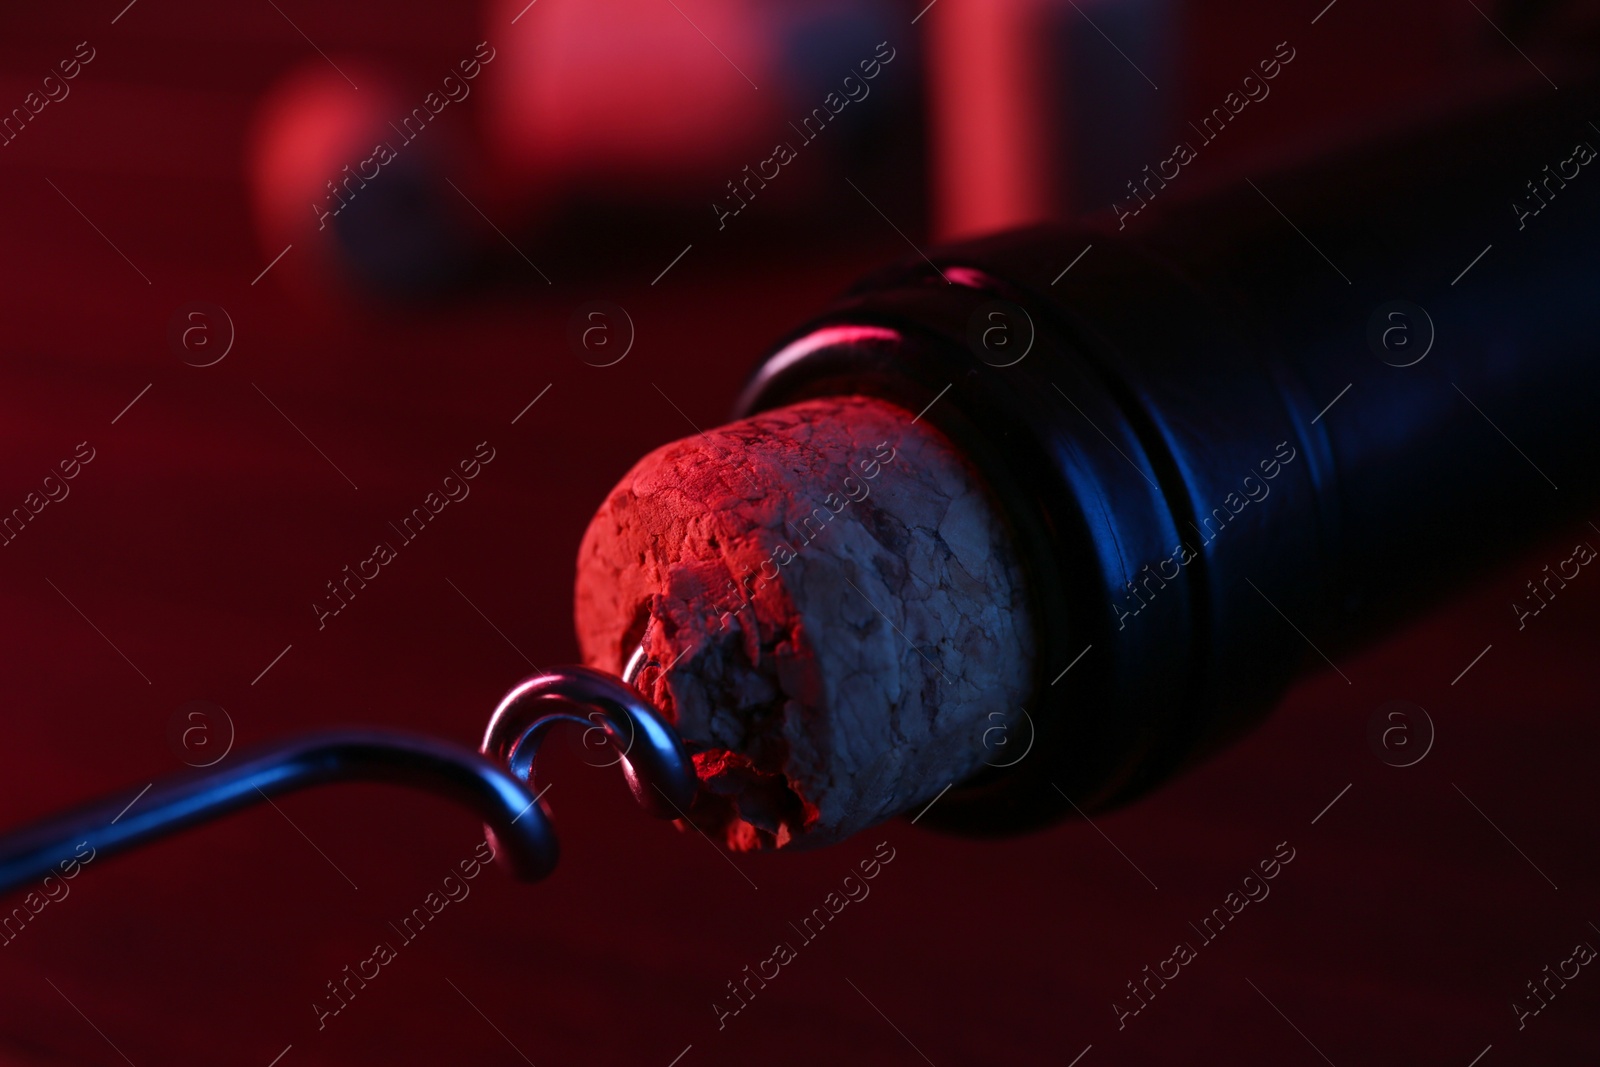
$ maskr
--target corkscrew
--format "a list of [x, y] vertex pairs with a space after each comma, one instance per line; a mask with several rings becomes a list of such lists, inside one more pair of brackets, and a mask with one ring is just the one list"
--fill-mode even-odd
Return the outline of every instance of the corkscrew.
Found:
[[437, 738], [391, 730], [340, 730], [316, 732], [260, 746], [217, 768], [166, 776], [139, 790], [125, 790], [0, 835], [0, 894], [43, 878], [85, 842], [100, 856], [126, 851], [292, 791], [342, 782], [378, 782], [411, 787], [462, 803], [480, 815], [500, 863], [520, 880], [537, 881], [552, 873], [560, 853], [554, 829], [533, 788], [533, 765], [540, 743], [559, 725], [577, 725], [605, 739], [641, 807], [664, 819], [685, 817], [698, 785], [693, 764], [675, 730], [630, 684], [649, 663], [636, 653], [621, 678], [584, 667], [562, 667], [528, 677], [511, 690], [494, 710], [479, 753]]

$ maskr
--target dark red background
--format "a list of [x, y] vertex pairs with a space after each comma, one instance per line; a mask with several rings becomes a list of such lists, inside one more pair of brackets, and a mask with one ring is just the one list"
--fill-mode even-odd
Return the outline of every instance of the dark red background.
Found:
[[[128, 857], [96, 861], [0, 955], [0, 1062], [23, 1064], [269, 1064], [400, 1063], [523, 1063], [618, 1063], [703, 1065], [839, 1062], [985, 1064], [1110, 1063], [1322, 1063], [1390, 1063], [1493, 1064], [1591, 1062], [1600, 1043], [1600, 976], [1589, 968], [1520, 1033], [1510, 1002], [1581, 939], [1597, 945], [1594, 663], [1600, 581], [1586, 575], [1519, 634], [1508, 604], [1540, 569], [1600, 534], [1580, 526], [1491, 576], [1463, 576], [1461, 595], [1366, 653], [1307, 679], [1258, 734], [1141, 805], [1097, 820], [1103, 835], [1081, 824], [994, 844], [955, 840], [900, 823], [825, 852], [731, 857], [632, 810], [620, 781], [555, 750], [540, 769], [566, 851], [557, 876], [531, 888], [489, 871], [320, 1033], [311, 1004], [343, 967], [365, 957], [480, 839], [472, 817], [402, 790], [347, 786], [287, 798]], [[271, 256], [250, 229], [240, 158], [251, 105], [275, 77], [315, 54], [269, 3], [230, 9], [142, 0], [111, 27], [119, 1], [0, 15], [0, 100], [7, 108], [84, 38], [100, 52], [67, 99], [1, 153], [0, 509], [10, 509], [84, 439], [98, 457], [0, 556], [1, 818], [6, 825], [180, 768], [166, 725], [187, 700], [224, 705], [243, 745], [337, 722], [405, 726], [475, 744], [494, 701], [529, 668], [574, 660], [569, 594], [576, 541], [601, 495], [644, 450], [723, 419], [754, 356], [856, 276], [907, 248], [847, 187], [837, 197], [834, 237], [779, 246], [717, 243], [715, 232], [642, 231], [603, 250], [607, 268], [580, 284], [513, 282], [448, 306], [310, 311], [287, 295], [301, 247], [251, 287]], [[1196, 46], [1184, 98], [1212, 99], [1286, 35], [1301, 47], [1304, 80], [1228, 151], [1236, 161], [1385, 119], [1406, 102], [1463, 79], [1488, 30], [1470, 7], [1342, 1], [1312, 29], [1320, 5], [1211, 4], [1185, 20]], [[467, 7], [411, 3], [285, 8], [322, 48], [433, 71], [485, 36]], [[320, 633], [309, 604], [483, 439], [498, 457], [417, 542]], [[1229, 929], [1120, 1033], [1110, 1003], [1283, 840], [1297, 857]], [[897, 859], [721, 1033], [711, 1006], [744, 966], [761, 960], [882, 839]], [[616, 368], [586, 367], [565, 343], [571, 309], [597, 296], [623, 303], [638, 326], [636, 349]], [[1409, 770], [1384, 766], [1365, 739], [1373, 711], [1402, 697], [1427, 707], [1439, 732], [1432, 754]], [[239, 330], [229, 358], [206, 370], [185, 366], [166, 344], [168, 318], [191, 299], [223, 304]], [[260, 395], [264, 391], [360, 488], [354, 490]], [[150, 278], [148, 285], [48, 183], [53, 182]], [[696, 246], [658, 286], [648, 282], [689, 241]]]

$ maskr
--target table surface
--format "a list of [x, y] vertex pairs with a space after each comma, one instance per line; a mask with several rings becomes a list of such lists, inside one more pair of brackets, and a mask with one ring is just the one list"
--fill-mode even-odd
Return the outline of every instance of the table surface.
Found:
[[[1510, 1004], [1581, 941], [1600, 946], [1594, 776], [1598, 581], [1578, 581], [1520, 633], [1507, 606], [1527, 579], [1596, 532], [1580, 526], [1486, 577], [1362, 654], [1306, 678], [1256, 734], [1144, 802], [1095, 820], [996, 843], [953, 839], [901, 822], [815, 854], [729, 855], [632, 809], [621, 782], [555, 747], [541, 767], [565, 851], [558, 874], [530, 888], [489, 870], [409, 943], [393, 933], [481, 839], [471, 816], [400, 789], [349, 785], [290, 796], [125, 857], [93, 861], [0, 952], [0, 1064], [348, 1063], [933, 1064], [1314, 1063], [1546, 1063], [1591, 1061], [1600, 1038], [1600, 976], [1586, 969], [1520, 1031]], [[331, 724], [398, 725], [474, 744], [497, 697], [529, 669], [575, 659], [569, 599], [576, 542], [600, 497], [644, 450], [723, 419], [755, 354], [867, 268], [907, 250], [857, 201], [857, 238], [760, 254], [702, 238], [659, 286], [648, 283], [690, 238], [656, 233], [615, 249], [612, 268], [547, 290], [533, 277], [439, 307], [315, 309], [278, 284], [249, 228], [236, 160], [247, 91], [183, 91], [231, 64], [260, 74], [305, 50], [269, 10], [259, 20], [268, 44], [197, 52], [188, 71], [119, 60], [114, 44], [182, 40], [181, 22], [142, 3], [103, 44], [104, 63], [50, 119], [62, 129], [0, 157], [6, 327], [0, 341], [0, 510], [15, 506], [84, 441], [95, 458], [0, 554], [5, 742], [0, 748], [0, 810], [7, 825], [180, 768], [168, 725], [189, 700], [225, 707], [241, 746]], [[415, 542], [320, 629], [310, 604], [484, 440], [496, 458]], [[714, 1005], [883, 841], [894, 861], [721, 1029]], [[565, 345], [570, 311], [592, 297], [623, 303], [637, 324], [638, 344], [616, 368], [586, 367]], [[179, 362], [165, 340], [171, 314], [197, 298], [225, 306], [238, 333], [227, 359], [203, 370]], [[1438, 734], [1426, 759], [1403, 770], [1381, 763], [1367, 741], [1373, 712], [1397, 698], [1426, 707]], [[1211, 945], [1191, 930], [1283, 842], [1294, 857]], [[1184, 941], [1197, 955], [1121, 1030], [1113, 1003]], [[381, 941], [399, 945], [395, 958], [319, 1029], [316, 1003]], [[73, 34], [52, 24], [7, 47], [7, 93]], [[273, 269], [286, 280], [298, 269], [294, 250]]]

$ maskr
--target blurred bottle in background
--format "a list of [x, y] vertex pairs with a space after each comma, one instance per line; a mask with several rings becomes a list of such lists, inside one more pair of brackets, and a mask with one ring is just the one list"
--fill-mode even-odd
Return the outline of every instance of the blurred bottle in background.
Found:
[[[519, 248], [546, 249], [567, 275], [605, 269], [642, 233], [669, 230], [695, 235], [736, 228], [744, 239], [785, 229], [827, 233], [840, 213], [828, 208], [846, 173], [861, 181], [886, 170], [911, 194], [908, 219], [922, 215], [920, 83], [915, 32], [900, 4], [886, 0], [696, 0], [683, 6], [659, 0], [610, 0], [602, 5], [563, 0], [490, 0], [484, 13], [485, 43], [462, 53], [478, 70], [384, 71], [367, 60], [338, 58], [348, 80], [319, 59], [286, 76], [260, 101], [246, 169], [264, 249], [304, 243], [319, 262], [317, 285], [403, 300], [485, 284], [503, 272], [529, 272]], [[755, 168], [765, 169], [780, 144], [794, 156], [775, 179], [746, 184]], [[735, 228], [726, 214], [757, 188], [760, 210], [741, 211]], [[405, 119], [421, 106], [426, 130], [414, 136]], [[824, 133], [804, 121], [819, 108], [827, 118]]]
[[940, 239], [970, 236], [1096, 210], [1127, 194], [1122, 184], [1146, 163], [1165, 154], [1172, 136], [1168, 103], [1180, 101], [1182, 88], [1174, 74], [1178, 49], [1176, 0], [986, 0], [985, 4], [943, 3], [925, 19], [933, 196], [932, 232]]
[[[1129, 181], [1160, 160], [1287, 35], [1313, 55], [1272, 90], [1294, 87], [1295, 105], [1264, 104], [1206, 152], [1212, 179], [1337, 145], [1424, 102], [1495, 92], [1545, 76], [1492, 22], [1499, 19], [1538, 56], [1578, 52], [1595, 37], [1597, 3], [1506, 0], [1485, 10], [1434, 0], [1386, 12], [1381, 30], [1340, 8], [1290, 10], [1267, 0], [1036, 0], [485, 0], [480, 43], [462, 42], [456, 59], [433, 68], [389, 69], [372, 56], [312, 57], [262, 95], [249, 139], [248, 180], [265, 257], [295, 243], [316, 266], [295, 279], [314, 300], [341, 302], [358, 293], [394, 304], [510, 285], [589, 279], [636, 264], [640, 251], [705, 241], [806, 253], [860, 238], [860, 206], [847, 180], [918, 243], [1100, 212], [1130, 197]], [[1363, 74], [1352, 81], [1349, 57], [1360, 56]]]

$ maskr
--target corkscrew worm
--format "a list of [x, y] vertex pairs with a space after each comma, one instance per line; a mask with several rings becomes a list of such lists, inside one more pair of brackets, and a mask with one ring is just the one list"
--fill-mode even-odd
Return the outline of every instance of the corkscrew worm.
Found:
[[[531, 786], [532, 770], [539, 744], [552, 728], [567, 722], [603, 732], [618, 752], [617, 760], [637, 802], [649, 813], [665, 818], [680, 818], [693, 801], [698, 782], [691, 760], [677, 734], [629, 683], [648, 665], [640, 651], [631, 658], [622, 679], [584, 667], [565, 667], [527, 678], [510, 691], [493, 713], [480, 748], [484, 755], [509, 768], [512, 775]], [[588, 709], [587, 717], [572, 713], [567, 707]]]
[[495, 711], [480, 754], [436, 738], [388, 730], [321, 731], [255, 748], [218, 767], [161, 778], [137, 792], [129, 789], [0, 835], [0, 895], [51, 875], [85, 843], [98, 855], [126, 851], [283, 794], [318, 785], [363, 781], [410, 786], [471, 807], [483, 818], [502, 865], [521, 880], [534, 881], [551, 874], [560, 852], [550, 820], [527, 787], [538, 742], [555, 726], [567, 722], [602, 730], [620, 752], [619, 761], [636, 798], [651, 813], [675, 818], [692, 803], [696, 782], [693, 765], [674, 731], [631, 687], [618, 678], [578, 666], [532, 676], [516, 686]]

